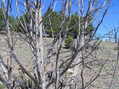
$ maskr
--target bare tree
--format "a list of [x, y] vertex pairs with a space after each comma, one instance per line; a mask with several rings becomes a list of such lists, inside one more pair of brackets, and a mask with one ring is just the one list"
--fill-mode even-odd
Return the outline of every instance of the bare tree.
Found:
[[[27, 22], [25, 18], [18, 19], [18, 23], [22, 26], [22, 30], [26, 33], [25, 34], [19, 33], [14, 32], [12, 29], [14, 29], [9, 22], [8, 16], [10, 12], [12, 1], [13, 0], [2, 0], [2, 8], [4, 13], [4, 17], [6, 26], [6, 30], [7, 34], [6, 33], [7, 38], [6, 39], [8, 47], [9, 57], [8, 61], [11, 63], [7, 64], [2, 60], [4, 60], [2, 56], [1, 55], [0, 62], [1, 67], [0, 77], [0, 81], [9, 89], [63, 89], [87, 89], [91, 87], [92, 85], [100, 75], [105, 63], [105, 61], [103, 61], [96, 71], [89, 67], [88, 64], [98, 59], [95, 53], [100, 42], [99, 40], [93, 40], [94, 37], [99, 27], [102, 23], [104, 18], [107, 13], [109, 6], [109, 2], [108, 0], [104, 0], [100, 2], [98, 1], [100, 0], [87, 0], [86, 2], [83, 0], [78, 0], [78, 10], [77, 10], [79, 18], [78, 21], [79, 21], [77, 25], [78, 25], [79, 29], [78, 34], [76, 39], [73, 39], [72, 46], [68, 49], [64, 49], [64, 43], [68, 34], [69, 28], [69, 23], [71, 12], [73, 2], [70, 0], [63, 0], [62, 3], [63, 8], [62, 9], [61, 13], [63, 17], [61, 24], [59, 24], [60, 31], [59, 32], [54, 38], [50, 39], [44, 36], [43, 32], [45, 32], [45, 30], [43, 24], [43, 14], [42, 10], [43, 4], [42, 0], [23, 0], [25, 1], [16, 0], [16, 4], [19, 5], [19, 4], [23, 6], [28, 16], [29, 21]], [[32, 65], [33, 71], [31, 72], [21, 63], [15, 52], [15, 34], [19, 35], [20, 39], [22, 39], [27, 43], [31, 50], [33, 56], [31, 60], [32, 60]], [[102, 15], [98, 22], [96, 22], [95, 29], [90, 33], [87, 31], [89, 24], [94, 22], [97, 20], [96, 16], [101, 14], [99, 10], [103, 11]], [[14, 72], [12, 66], [12, 61], [15, 61], [20, 68], [21, 72], [22, 73], [20, 78], [16, 75], [14, 75]], [[88, 78], [87, 79], [86, 73], [87, 69], [95, 73]], [[55, 4], [57, 1], [56, 0], [52, 0], [50, 6], [48, 7], [54, 10]], [[47, 47], [45, 42], [50, 40], [52, 42], [47, 45]], [[64, 36], [62, 37], [62, 33], [64, 33]], [[17, 6], [17, 10], [19, 11], [19, 9]], [[83, 21], [80, 20], [83, 18]], [[92, 18], [92, 20], [88, 19]], [[69, 52], [64, 52], [67, 51]], [[69, 74], [72, 73], [71, 75]]]

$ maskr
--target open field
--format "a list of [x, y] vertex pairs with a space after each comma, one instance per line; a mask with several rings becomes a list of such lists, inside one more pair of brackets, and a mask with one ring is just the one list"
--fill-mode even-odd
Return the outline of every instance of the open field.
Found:
[[[90, 80], [91, 75], [93, 78], [94, 73], [98, 72], [100, 67], [101, 67], [101, 64], [105, 63], [105, 64], [99, 77], [92, 85], [92, 86], [89, 87], [89, 89], [109, 89], [109, 88], [111, 84], [111, 80], [112, 82], [112, 88], [110, 89], [119, 89], [119, 73], [118, 69], [119, 67], [118, 62], [116, 56], [117, 58], [117, 50], [114, 50], [116, 46], [116, 44], [109, 42], [102, 42], [99, 47], [98, 51], [95, 53], [97, 57], [97, 60], [95, 61], [92, 60], [94, 59], [89, 58], [87, 61], [88, 62], [87, 65], [89, 68], [86, 68], [85, 71], [86, 81]], [[18, 58], [23, 65], [28, 69], [26, 70], [32, 71], [32, 54], [30, 49], [26, 43], [22, 40], [18, 38], [19, 39], [15, 38], [17, 39], [15, 48], [15, 52], [18, 57]], [[5, 38], [7, 38], [3, 35], [0, 35], [0, 55], [5, 59], [3, 60], [7, 62], [5, 63], [9, 63], [8, 60], [9, 59], [8, 54], [9, 56], [8, 51], [10, 51], [6, 48], [8, 48], [7, 45]], [[14, 61], [13, 59], [13, 72], [14, 70], [15, 74], [19, 74], [19, 67]], [[70, 54], [68, 49], [63, 49], [61, 53], [62, 59]], [[51, 38], [47, 38], [44, 43], [45, 43], [44, 46], [47, 46], [50, 42], [52, 40]], [[77, 71], [76, 69], [73, 74], [75, 75]], [[114, 70], [116, 71], [114, 75]], [[45, 54], [47, 53], [45, 50]], [[89, 61], [93, 61], [92, 63]], [[50, 67], [49, 67], [49, 68], [53, 69]], [[79, 68], [78, 70], [80, 70]]]

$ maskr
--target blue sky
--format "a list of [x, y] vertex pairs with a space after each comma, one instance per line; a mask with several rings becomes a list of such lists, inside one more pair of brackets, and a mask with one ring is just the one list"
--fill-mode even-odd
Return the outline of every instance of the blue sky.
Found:
[[[98, 33], [99, 35], [103, 34], [102, 35], [110, 31], [115, 28], [119, 27], [119, 0], [112, 0], [112, 2], [108, 12], [104, 20], [104, 21], [99, 30]], [[119, 32], [119, 29], [118, 30]], [[119, 36], [118, 35], [118, 37], [119, 37]]]
[[[106, 33], [115, 27], [119, 27], [119, 0], [112, 0], [112, 2], [110, 6], [109, 10], [102, 24], [99, 29], [97, 34], [99, 35], [103, 34], [102, 35]], [[44, 6], [46, 7], [42, 10], [45, 11], [46, 11], [46, 8], [49, 4], [51, 0], [43, 0], [43, 6]], [[16, 16], [15, 2], [14, 1], [16, 0], [11, 0], [13, 1], [12, 5], [13, 3], [12, 8], [13, 9], [12, 14], [14, 16]], [[62, 7], [60, 3], [62, 2], [58, 2], [56, 6], [56, 10], [60, 10], [61, 6]], [[75, 3], [72, 10], [74, 13], [77, 9], [77, 2], [75, 2]], [[23, 9], [21, 6], [20, 8], [21, 12]], [[22, 1], [24, 0], [19, 0]], [[59, 1], [61, 0], [56, 0]]]
[[110, 6], [109, 10], [104, 20], [102, 25], [101, 26], [99, 30], [101, 30], [97, 33], [100, 34], [105, 34], [106, 33], [115, 27], [119, 27], [119, 0], [112, 0], [112, 2]]

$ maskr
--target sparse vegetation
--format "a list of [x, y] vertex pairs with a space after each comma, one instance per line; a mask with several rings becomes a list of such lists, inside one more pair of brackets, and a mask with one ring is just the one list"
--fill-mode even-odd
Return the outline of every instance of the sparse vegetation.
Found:
[[0, 84], [0, 89], [4, 89], [6, 87], [2, 84]]
[[71, 35], [68, 35], [65, 41], [65, 48], [70, 48], [72, 44], [73, 38]]
[[114, 47], [114, 50], [118, 51], [119, 49], [119, 47]]

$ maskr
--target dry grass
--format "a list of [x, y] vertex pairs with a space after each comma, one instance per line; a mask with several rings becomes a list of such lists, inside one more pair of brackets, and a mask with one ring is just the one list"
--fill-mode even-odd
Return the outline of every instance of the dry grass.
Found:
[[[116, 72], [114, 78], [113, 75], [114, 71], [116, 63], [117, 63], [116, 54], [117, 56], [117, 51], [114, 50], [114, 47], [116, 47], [116, 44], [109, 42], [102, 42], [100, 46], [100, 49], [96, 52], [98, 53], [96, 53], [98, 57], [97, 62], [89, 63], [88, 66], [92, 69], [87, 69], [86, 67], [85, 71], [86, 81], [88, 81], [90, 76], [94, 75], [99, 68], [101, 66], [98, 64], [104, 63], [106, 59], [106, 63], [99, 78], [95, 81], [91, 87], [88, 88], [90, 89], [109, 89], [109, 86], [112, 79], [113, 79], [112, 86], [113, 84], [112, 89], [119, 89], [119, 80], [118, 76], [119, 74], [118, 70], [119, 66], [117, 66]], [[18, 58], [23, 65], [28, 69], [26, 70], [32, 71], [32, 54], [30, 49], [26, 43], [22, 40], [17, 40], [15, 48], [15, 52], [18, 57]], [[0, 54], [3, 58], [4, 56], [4, 61], [8, 61], [6, 60], [9, 59], [8, 54], [7, 45], [5, 40], [5, 36], [1, 35], [0, 36]], [[18, 71], [19, 67], [13, 60], [13, 66], [15, 73], [19, 74], [18, 73]], [[70, 54], [68, 53], [64, 55], [63, 51], [64, 52], [69, 51], [67, 50], [63, 50], [61, 55], [63, 56], [61, 57], [65, 57]], [[47, 46], [51, 41], [50, 37], [48, 40], [45, 40], [45, 46]], [[90, 61], [89, 59], [88, 61]]]

